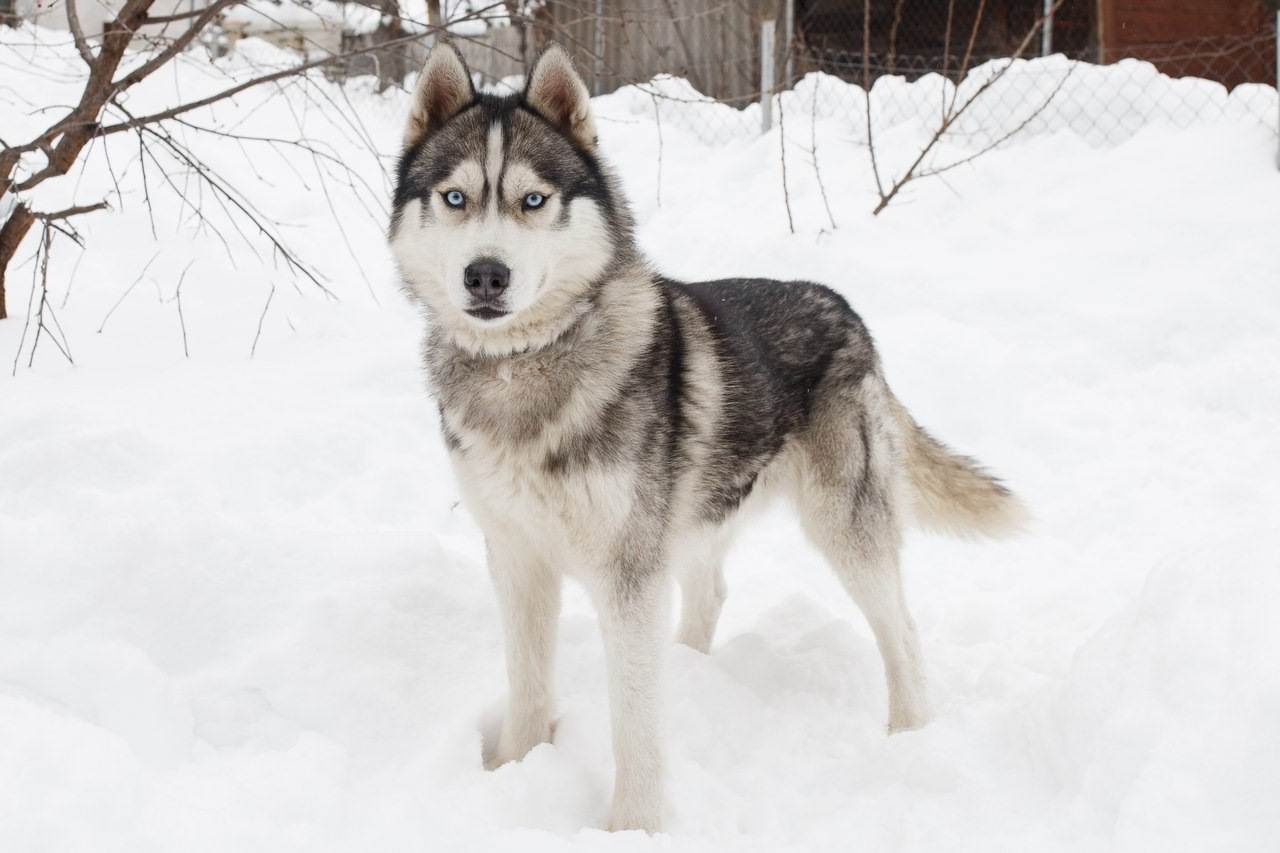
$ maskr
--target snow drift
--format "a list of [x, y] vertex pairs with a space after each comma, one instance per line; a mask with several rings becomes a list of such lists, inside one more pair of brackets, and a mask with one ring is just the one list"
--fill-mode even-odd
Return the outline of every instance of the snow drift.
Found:
[[[813, 167], [803, 98], [838, 84], [811, 76], [786, 102], [789, 140], [744, 129], [713, 148], [680, 128], [681, 117], [712, 108], [663, 101], [659, 134], [651, 95], [633, 88], [599, 100], [601, 139], [636, 206], [642, 242], [664, 272], [686, 278], [749, 274], [827, 281], [847, 296], [877, 337], [894, 390], [923, 425], [992, 465], [1030, 505], [1031, 532], [1009, 543], [975, 545], [914, 535], [903, 557], [938, 716], [922, 731], [886, 737], [884, 684], [870, 631], [784, 514], [765, 517], [729, 557], [726, 613], [710, 657], [672, 646], [669, 669], [670, 835], [654, 838], [600, 832], [612, 773], [601, 652], [590, 606], [571, 589], [561, 629], [557, 742], [493, 773], [480, 765], [503, 693], [499, 632], [478, 532], [460, 506], [418, 367], [420, 319], [399, 295], [382, 240], [384, 199], [405, 103], [358, 82], [258, 92], [190, 118], [270, 140], [308, 137], [355, 173], [281, 143], [231, 144], [188, 128], [174, 131], [250, 197], [324, 277], [335, 299], [288, 272], [251, 232], [239, 237], [206, 190], [203, 225], [148, 161], [149, 215], [136, 139], [115, 137], [38, 204], [112, 196], [114, 211], [82, 220], [86, 251], [55, 239], [49, 293], [76, 362], [20, 342], [32, 269], [11, 275], [11, 320], [0, 324], [0, 347], [17, 371], [0, 379], [0, 841], [5, 850], [824, 850], [856, 844], [862, 850], [1258, 850], [1280, 845], [1280, 677], [1275, 602], [1280, 599], [1280, 391], [1273, 372], [1280, 361], [1280, 187], [1273, 130], [1257, 122], [1205, 120], [1185, 129], [1136, 118], [1131, 137], [1101, 148], [1070, 131], [1070, 115], [939, 180], [918, 183], [875, 219], [870, 176], [848, 112], [817, 113], [815, 145], [837, 229], [831, 229]], [[32, 30], [0, 31], [7, 60], [3, 137], [45, 120], [14, 101], [67, 103], [76, 56], [33, 54]], [[190, 60], [132, 94], [140, 110], [218, 87], [280, 57], [252, 49], [215, 69]], [[926, 131], [910, 116], [883, 129], [889, 165], [908, 156]], [[1142, 96], [1117, 82], [1103, 108], [1129, 115]], [[784, 150], [796, 234], [788, 232], [779, 171]]]

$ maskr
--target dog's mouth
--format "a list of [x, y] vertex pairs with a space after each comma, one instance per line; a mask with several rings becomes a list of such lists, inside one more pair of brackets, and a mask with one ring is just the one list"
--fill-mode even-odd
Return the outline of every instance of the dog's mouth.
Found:
[[483, 305], [465, 309], [469, 316], [485, 321], [492, 321], [507, 316], [509, 312], [490, 305]]

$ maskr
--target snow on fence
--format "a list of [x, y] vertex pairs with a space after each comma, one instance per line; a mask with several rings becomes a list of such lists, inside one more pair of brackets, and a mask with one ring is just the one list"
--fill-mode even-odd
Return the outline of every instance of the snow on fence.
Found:
[[[452, 38], [483, 82], [512, 84], [546, 43], [556, 41], [570, 50], [593, 93], [618, 93], [615, 99], [627, 112], [646, 113], [670, 129], [718, 146], [788, 118], [844, 120], [857, 139], [915, 121], [935, 125], [952, 101], [986, 84], [990, 88], [948, 126], [949, 142], [988, 147], [1015, 133], [1032, 135], [1069, 129], [1095, 145], [1116, 144], [1153, 122], [1185, 127], [1223, 120], [1278, 126], [1276, 28], [1265, 0], [1187, 0], [1188, 15], [1146, 18], [1141, 40], [1122, 24], [1122, 0], [911, 0], [825, 0], [821, 3], [774, 0], [462, 0], [443, 4]], [[423, 43], [398, 45], [398, 61], [369, 53], [327, 72], [338, 77], [378, 73], [386, 84], [420, 63], [430, 39], [426, 0], [246, 0], [234, 4], [221, 22], [232, 47], [239, 36], [258, 35], [308, 54], [343, 51], [376, 43], [390, 20], [400, 32], [423, 32]], [[16, 8], [53, 27], [65, 26], [60, 0], [18, 0]]]
[[[531, 44], [555, 40], [569, 46], [593, 91], [640, 90], [622, 98], [707, 143], [722, 144], [772, 124], [789, 112], [848, 120], [851, 133], [866, 139], [869, 87], [872, 133], [911, 121], [935, 122], [952, 97], [999, 78], [947, 131], [949, 138], [985, 147], [1015, 131], [1032, 134], [1070, 129], [1094, 144], [1115, 144], [1152, 122], [1185, 127], [1218, 120], [1256, 121], [1276, 129], [1276, 28], [1260, 0], [1231, 0], [1228, 16], [1221, 0], [1187, 0], [1195, 15], [1149, 21], [1143, 40], [1125, 34], [1116, 0], [1023, 2], [992, 0], [979, 4], [941, 0], [832, 0], [822, 3], [745, 0], [604, 0], [602, 15], [592, 14], [596, 0], [557, 0], [545, 4], [542, 15], [511, 23], [531, 30]], [[678, 78], [649, 83], [659, 73]]]
[[[1258, 123], [1277, 129], [1277, 87], [1264, 84], [1242, 84], [1229, 91], [1220, 83], [1203, 79], [1167, 77], [1149, 62], [1129, 59], [1110, 65], [1099, 65], [1057, 56], [1032, 59], [992, 59], [968, 73], [959, 86], [938, 73], [927, 74], [911, 80], [895, 75], [880, 76], [872, 85], [869, 100], [861, 86], [824, 72], [808, 72], [791, 88], [771, 96], [773, 119], [781, 112], [806, 129], [813, 118], [843, 120], [853, 138], [866, 142], [868, 99], [873, 134], [907, 124], [936, 124], [949, 101], [964, 99], [1009, 64], [1009, 69], [947, 130], [950, 140], [983, 147], [1015, 133], [1027, 135], [1071, 131], [1094, 145], [1119, 144], [1151, 124], [1169, 124], [1183, 128], [1223, 121]], [[703, 95], [683, 79], [663, 76], [629, 86], [608, 97], [608, 102], [636, 116], [658, 117], [664, 129], [687, 133], [709, 144], [724, 144], [758, 134], [762, 123], [760, 103], [737, 107]]]

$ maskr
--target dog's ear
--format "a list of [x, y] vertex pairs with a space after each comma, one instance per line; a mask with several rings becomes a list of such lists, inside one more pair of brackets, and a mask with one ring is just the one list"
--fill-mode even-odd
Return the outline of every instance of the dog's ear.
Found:
[[439, 129], [442, 124], [474, 101], [476, 94], [469, 71], [461, 55], [456, 48], [446, 42], [433, 47], [416, 84], [404, 136], [404, 146], [406, 150], [420, 142], [429, 134]]
[[553, 42], [539, 57], [529, 77], [524, 96], [525, 103], [549, 121], [583, 148], [590, 150], [596, 145], [596, 131], [590, 107], [590, 95], [585, 84], [575, 69], [569, 55]]

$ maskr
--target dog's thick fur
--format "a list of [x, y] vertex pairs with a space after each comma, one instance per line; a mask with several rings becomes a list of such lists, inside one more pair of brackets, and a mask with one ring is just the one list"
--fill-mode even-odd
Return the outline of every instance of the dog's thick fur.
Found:
[[517, 759], [552, 736], [554, 639], [563, 575], [582, 580], [598, 606], [609, 672], [616, 778], [609, 828], [657, 830], [662, 826], [662, 752], [659, 735], [660, 675], [670, 577], [682, 585], [679, 641], [708, 652], [726, 589], [720, 568], [736, 518], [762, 494], [780, 493], [792, 499], [806, 531], [870, 622], [886, 666], [890, 731], [920, 726], [928, 716], [920, 650], [903, 594], [898, 559], [902, 523], [912, 515], [930, 527], [995, 534], [1017, 526], [1020, 506], [1001, 484], [921, 430], [886, 385], [871, 338], [857, 314], [832, 290], [810, 283], [737, 279], [688, 284], [665, 279], [649, 269], [634, 245], [630, 214], [598, 152], [587, 90], [564, 53], [553, 46], [540, 58], [521, 96], [477, 94], [458, 52], [444, 45], [432, 52], [414, 95], [399, 171], [390, 241], [408, 291], [427, 308], [426, 365], [441, 411], [442, 429], [466, 504], [485, 532], [490, 570], [503, 615], [510, 697], [493, 764]]

